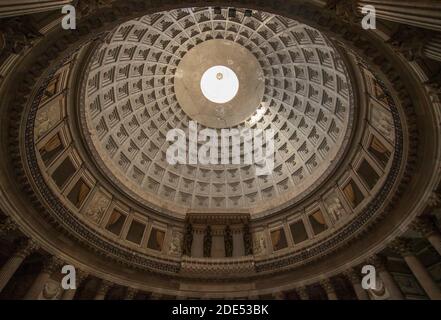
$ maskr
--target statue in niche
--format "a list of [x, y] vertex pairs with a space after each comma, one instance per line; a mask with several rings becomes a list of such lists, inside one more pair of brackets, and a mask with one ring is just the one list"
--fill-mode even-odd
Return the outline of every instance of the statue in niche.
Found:
[[184, 235], [184, 239], [183, 254], [187, 256], [191, 256], [191, 251], [193, 239], [193, 229], [192, 224], [188, 221], [187, 220], [185, 233]]
[[327, 208], [328, 211], [334, 221], [338, 221], [344, 215], [345, 211], [342, 205], [341, 200], [336, 196], [334, 196], [326, 200]]
[[250, 230], [248, 224], [245, 224], [243, 230], [243, 235], [244, 247], [245, 255], [252, 255], [253, 253], [253, 248]]
[[183, 235], [182, 233], [177, 231], [173, 231], [172, 236], [172, 237], [169, 248], [169, 253], [173, 255], [181, 255], [182, 251], [182, 245]]
[[203, 251], [203, 256], [206, 257], [211, 257], [212, 238], [211, 226], [207, 226], [205, 230], [204, 238]]
[[226, 257], [232, 257], [233, 255], [233, 239], [231, 230], [229, 226], [226, 226], [224, 233], [225, 254]]

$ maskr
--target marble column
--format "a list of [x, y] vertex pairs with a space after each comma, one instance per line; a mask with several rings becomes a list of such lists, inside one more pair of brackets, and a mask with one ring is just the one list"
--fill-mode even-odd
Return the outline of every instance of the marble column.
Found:
[[28, 290], [23, 299], [26, 300], [36, 300], [39, 296], [43, 289], [45, 285], [51, 276], [57, 269], [59, 270], [62, 264], [62, 261], [55, 257], [49, 257], [44, 263], [42, 269]]
[[413, 253], [409, 239], [402, 238], [398, 238], [391, 244], [391, 248], [400, 254], [403, 258], [412, 272], [415, 277], [430, 299], [435, 300], [441, 300], [441, 290], [428, 271], [415, 254]]
[[363, 289], [362, 284], [362, 280], [360, 276], [360, 273], [355, 270], [356, 269], [351, 268], [344, 272], [345, 277], [350, 281], [352, 285], [358, 300], [370, 300], [369, 297], [367, 290]]
[[87, 278], [89, 274], [81, 270], [78, 270], [77, 268], [76, 275], [76, 287], [75, 289], [71, 289], [65, 290], [61, 299], [62, 300], [73, 300], [78, 289], [84, 282]]
[[420, 217], [415, 220], [412, 225], [412, 229], [418, 232], [427, 239], [439, 254], [441, 255], [441, 234], [431, 218], [429, 217]]
[[244, 240], [244, 235], [241, 227], [232, 227], [233, 247], [233, 257], [241, 257], [245, 255]]
[[209, 257], [214, 258], [225, 258], [226, 256], [226, 252], [224, 236], [224, 227], [220, 226], [214, 226], [212, 227], [211, 228], [211, 236], [209, 237], [205, 236], [204, 240], [204, 244], [210, 242], [211, 240], [211, 247], [209, 248], [204, 248], [204, 252], [205, 251], [209, 252]]
[[94, 300], [105, 300], [105, 298], [108, 292], [113, 285], [112, 283], [106, 280], [102, 280], [95, 295]]
[[6, 285], [25, 259], [28, 256], [34, 251], [38, 250], [39, 246], [32, 240], [23, 240], [19, 245], [17, 249], [14, 253], [9, 259], [2, 267], [0, 270], [0, 293]]
[[330, 279], [322, 279], [324, 280], [320, 281], [320, 284], [325, 291], [329, 300], [338, 300], [338, 298], [334, 287]]
[[361, 12], [362, 7], [366, 5], [371, 5], [375, 7], [377, 18], [385, 20], [432, 30], [441, 31], [441, 2], [429, 1], [399, 0], [401, 1], [381, 0], [358, 0], [358, 10]]
[[125, 300], [134, 300], [138, 292], [138, 290], [130, 287], [128, 287], [126, 291], [126, 293], [124, 299]]
[[6, 17], [10, 17], [49, 11], [59, 9], [61, 14], [61, 7], [68, 4], [72, 4], [72, 0], [48, 0], [44, 1], [40, 0], [28, 0], [24, 1], [10, 0], [3, 0], [0, 4], [0, 18]]
[[298, 295], [301, 300], [309, 300], [309, 295], [306, 287], [304, 286], [296, 288], [296, 291]]
[[374, 266], [378, 275], [382, 281], [385, 287], [389, 293], [392, 300], [403, 300], [404, 296], [401, 290], [393, 277], [387, 269], [386, 264], [386, 259], [382, 257], [376, 255], [369, 259], [368, 263]]
[[205, 226], [194, 225], [193, 228], [193, 237], [191, 249], [191, 257], [194, 257], [199, 258], [203, 257], [204, 238], [204, 234]]

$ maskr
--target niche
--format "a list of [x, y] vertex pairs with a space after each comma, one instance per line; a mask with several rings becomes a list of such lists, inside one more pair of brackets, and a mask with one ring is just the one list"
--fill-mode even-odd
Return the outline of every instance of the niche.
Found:
[[76, 170], [75, 166], [74, 165], [69, 157], [66, 157], [63, 161], [52, 174], [52, 178], [59, 188], [63, 187], [67, 181], [69, 179], [75, 174]]
[[148, 242], [148, 248], [153, 250], [162, 251], [163, 244], [165, 236], [165, 232], [161, 230], [155, 229], [157, 228], [152, 228]]
[[277, 251], [283, 249], [287, 247], [287, 242], [285, 233], [282, 227], [279, 229], [271, 231], [271, 238], [274, 252], [275, 251]]
[[84, 202], [91, 189], [82, 179], [79, 179], [68, 195], [68, 199], [79, 209]]
[[374, 159], [378, 161], [379, 164], [383, 167], [385, 167], [390, 159], [391, 153], [378, 138], [374, 136], [372, 139], [370, 144], [368, 148], [369, 153], [373, 156]]
[[328, 228], [323, 215], [321, 211], [319, 210], [318, 210], [312, 214], [308, 217], [312, 228], [315, 235], [317, 235], [321, 233], [327, 229]]
[[356, 183], [351, 179], [347, 185], [343, 188], [343, 192], [345, 196], [349, 202], [352, 207], [354, 208], [356, 207], [363, 201], [364, 197], [363, 193], [360, 190]]
[[109, 231], [116, 235], [120, 234], [127, 216], [123, 214], [117, 210], [114, 210], [111, 215], [107, 223], [106, 228]]
[[297, 244], [302, 242], [308, 239], [308, 235], [305, 228], [304, 224], [302, 220], [300, 220], [290, 225], [290, 229], [294, 243]]
[[47, 166], [63, 151], [64, 147], [59, 134], [55, 134], [49, 141], [47, 141], [45, 145], [39, 149], [39, 152], [42, 159], [45, 165]]
[[131, 242], [138, 244], [140, 244], [142, 240], [144, 232], [146, 225], [138, 221], [134, 220], [133, 220], [129, 229], [126, 239]]
[[368, 187], [371, 190], [375, 186], [379, 179], [380, 178], [378, 174], [367, 161], [364, 158], [358, 168], [357, 172], [358, 174]]

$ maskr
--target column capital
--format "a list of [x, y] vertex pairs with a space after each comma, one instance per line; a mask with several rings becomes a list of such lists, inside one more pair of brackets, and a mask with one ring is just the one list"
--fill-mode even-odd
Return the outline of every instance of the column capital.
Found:
[[352, 0], [327, 0], [326, 8], [331, 10], [335, 10], [336, 15], [342, 19], [343, 21], [351, 23], [356, 23], [360, 21], [361, 21], [359, 12], [357, 10], [357, 2]]
[[84, 282], [89, 275], [89, 273], [84, 271], [80, 269], [77, 269], [76, 275], [77, 281], [77, 286], [78, 286], [83, 282]]
[[38, 243], [31, 239], [23, 239], [19, 241], [15, 255], [25, 258], [35, 251], [39, 250], [40, 247]]
[[127, 287], [126, 293], [125, 295], [125, 299], [128, 300], [133, 300], [137, 294], [138, 293], [138, 289], [132, 288], [131, 287]]
[[427, 216], [423, 216], [425, 217], [418, 217], [413, 221], [411, 225], [411, 229], [418, 232], [425, 237], [427, 237], [435, 233], [439, 232], [432, 218]]
[[351, 268], [346, 270], [343, 272], [343, 274], [352, 284], [358, 283], [357, 284], [361, 283], [361, 278], [359, 273], [355, 268]]
[[335, 289], [330, 279], [322, 279], [319, 283], [326, 292], [327, 293], [335, 293]]
[[55, 272], [57, 269], [59, 270], [63, 264], [63, 261], [57, 257], [55, 256], [50, 256], [52, 257], [48, 257], [44, 262], [42, 272], [51, 274]]
[[102, 280], [98, 288], [97, 293], [98, 294], [102, 295], [106, 295], [109, 290], [110, 290], [113, 285], [113, 283], [107, 280]]
[[[428, 206], [433, 208], [441, 206], [441, 195], [437, 192], [433, 191], [428, 198]], [[441, 78], [441, 72], [436, 76], [439, 78]], [[439, 83], [438, 84], [439, 86]]]
[[18, 225], [14, 222], [12, 218], [8, 217], [7, 218], [3, 220], [0, 224], [0, 234], [6, 235], [18, 229]]
[[303, 286], [299, 287], [295, 289], [297, 293], [302, 300], [306, 300], [309, 299], [308, 291], [307, 290], [306, 286]]
[[401, 237], [398, 237], [398, 238], [391, 242], [388, 247], [392, 250], [404, 257], [405, 256], [409, 256], [414, 254], [412, 248], [411, 242], [410, 239], [405, 238]]
[[395, 33], [391, 37], [388, 41], [397, 51], [405, 56], [408, 60], [412, 61], [419, 57], [423, 56], [422, 51], [424, 45], [426, 40], [428, 39], [429, 33], [421, 28], [417, 28], [412, 26], [404, 25], [400, 25]]
[[285, 293], [281, 291], [279, 292], [273, 293], [273, 297], [277, 300], [285, 300]]
[[366, 260], [366, 263], [372, 265], [379, 271], [383, 271], [387, 270], [386, 265], [387, 260], [385, 257], [378, 255], [374, 255]]

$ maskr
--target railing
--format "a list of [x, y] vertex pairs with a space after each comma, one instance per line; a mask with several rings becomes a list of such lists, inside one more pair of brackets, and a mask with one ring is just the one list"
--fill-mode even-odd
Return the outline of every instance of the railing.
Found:
[[225, 277], [231, 278], [236, 276], [241, 277], [246, 274], [249, 275], [255, 273], [254, 257], [250, 256], [233, 258], [198, 258], [183, 256], [181, 262], [181, 266], [180, 273], [183, 275], [193, 277], [216, 278], [221, 279]]

